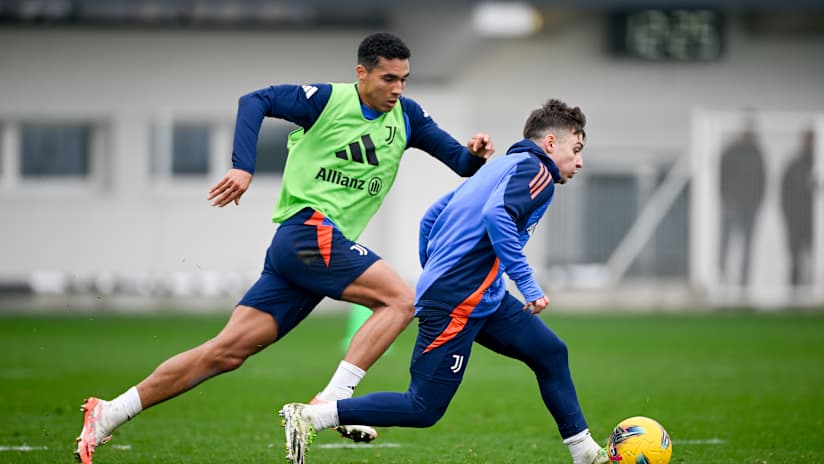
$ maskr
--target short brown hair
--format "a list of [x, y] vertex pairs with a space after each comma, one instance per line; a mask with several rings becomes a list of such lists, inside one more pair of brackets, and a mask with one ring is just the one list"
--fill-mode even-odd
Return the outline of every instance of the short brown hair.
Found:
[[586, 137], [586, 133], [584, 129], [586, 122], [586, 117], [579, 107], [572, 108], [562, 101], [555, 99], [549, 99], [542, 107], [535, 110], [528, 117], [524, 127], [523, 134], [524, 138], [531, 139], [541, 138], [549, 129], [569, 129], [573, 134], [581, 133], [584, 139]]

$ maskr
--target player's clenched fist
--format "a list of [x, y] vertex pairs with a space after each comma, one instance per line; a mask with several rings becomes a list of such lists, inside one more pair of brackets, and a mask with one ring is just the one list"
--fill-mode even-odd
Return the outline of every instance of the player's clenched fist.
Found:
[[489, 134], [477, 133], [468, 141], [467, 146], [468, 149], [472, 155], [486, 159], [490, 158], [494, 152], [494, 145]]

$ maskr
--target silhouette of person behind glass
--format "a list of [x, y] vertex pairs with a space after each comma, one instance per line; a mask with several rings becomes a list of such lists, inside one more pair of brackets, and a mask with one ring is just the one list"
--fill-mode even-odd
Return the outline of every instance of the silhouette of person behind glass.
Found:
[[[725, 148], [721, 156], [720, 182], [722, 226], [720, 257], [720, 268], [727, 284], [746, 286], [749, 280], [751, 256], [751, 248], [755, 221], [764, 196], [764, 189], [766, 176], [763, 155], [758, 143], [753, 123], [750, 121], [747, 126], [732, 143]], [[733, 234], [739, 236], [743, 239], [743, 251], [740, 262], [730, 263], [728, 251]], [[736, 270], [741, 271], [737, 275]]]
[[790, 163], [783, 175], [781, 189], [782, 211], [785, 222], [791, 266], [791, 285], [811, 284], [810, 271], [804, 266], [805, 258], [812, 250], [812, 242], [813, 224], [812, 220], [813, 196], [813, 162], [814, 132], [810, 128], [802, 133], [802, 141], [799, 153]]

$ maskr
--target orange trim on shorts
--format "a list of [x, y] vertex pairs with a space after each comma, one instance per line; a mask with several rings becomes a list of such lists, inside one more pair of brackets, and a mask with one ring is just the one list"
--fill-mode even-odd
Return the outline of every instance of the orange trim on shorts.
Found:
[[333, 227], [322, 224], [325, 217], [322, 213], [315, 211], [313, 214], [304, 224], [309, 225], [316, 226], [317, 230], [317, 235], [318, 247], [326, 265], [328, 267], [330, 263]]
[[444, 331], [425, 349], [423, 353], [428, 352], [444, 344], [459, 334], [465, 326], [471, 312], [480, 302], [484, 292], [487, 290], [497, 276], [499, 267], [499, 259], [496, 258], [491, 269], [480, 286], [468, 297], [453, 310], [450, 315], [452, 319]]

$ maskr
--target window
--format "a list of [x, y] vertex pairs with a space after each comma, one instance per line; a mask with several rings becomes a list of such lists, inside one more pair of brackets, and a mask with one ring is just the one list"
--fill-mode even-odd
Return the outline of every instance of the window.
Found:
[[591, 172], [586, 179], [586, 190], [584, 214], [585, 227], [583, 240], [586, 244], [583, 262], [606, 262], [616, 247], [632, 225], [634, 219], [638, 214], [639, 194], [639, 187], [634, 173], [605, 173]]
[[172, 138], [172, 175], [207, 175], [209, 171], [210, 139], [210, 127], [205, 124], [174, 124]]
[[20, 130], [20, 171], [23, 178], [70, 177], [87, 177], [91, 171], [91, 142], [92, 128], [90, 124], [76, 123], [23, 123]]
[[266, 118], [262, 124], [258, 139], [257, 148], [255, 174], [282, 174], [288, 154], [287, 145], [288, 137], [291, 131], [298, 127], [277, 119]]
[[[638, 219], [643, 210], [665, 178], [672, 166], [665, 164], [657, 164], [648, 169], [644, 169], [637, 172], [590, 172], [586, 178], [585, 204], [583, 209], [584, 232], [582, 238], [584, 244], [583, 263], [605, 263], [609, 261]], [[655, 230], [634, 257], [627, 271], [628, 276], [678, 277], [687, 275], [688, 238], [686, 234], [688, 228], [688, 191], [682, 191], [675, 202], [669, 206], [666, 213], [655, 226]]]
[[153, 175], [161, 179], [209, 176], [212, 169], [211, 163], [214, 126], [208, 122], [187, 120], [174, 120], [170, 115], [164, 114], [154, 119], [151, 125], [151, 155], [150, 170]]

